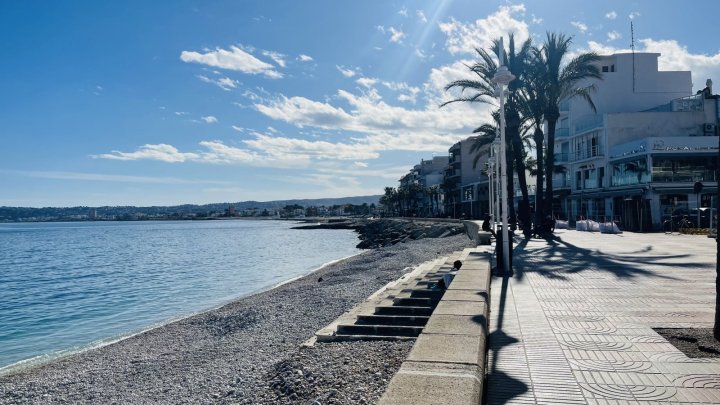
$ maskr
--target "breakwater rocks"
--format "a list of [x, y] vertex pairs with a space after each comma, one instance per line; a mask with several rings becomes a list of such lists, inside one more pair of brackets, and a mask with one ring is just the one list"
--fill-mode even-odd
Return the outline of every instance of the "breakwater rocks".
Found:
[[460, 234], [465, 232], [463, 224], [458, 221], [423, 219], [382, 218], [384, 219], [332, 219], [324, 222], [299, 226], [293, 229], [352, 229], [358, 232], [361, 241], [356, 247], [362, 249], [369, 249], [393, 245], [397, 243], [426, 238], [441, 238]]

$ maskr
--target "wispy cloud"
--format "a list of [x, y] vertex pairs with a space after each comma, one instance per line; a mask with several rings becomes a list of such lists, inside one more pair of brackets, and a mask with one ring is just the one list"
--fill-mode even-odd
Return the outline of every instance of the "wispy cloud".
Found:
[[183, 51], [180, 56], [181, 60], [188, 63], [197, 63], [218, 68], [242, 72], [248, 74], [262, 74], [269, 78], [277, 79], [283, 77], [282, 73], [278, 72], [273, 65], [258, 59], [254, 56], [236, 46], [231, 46], [229, 50], [218, 48], [201, 53], [193, 51]]
[[315, 60], [310, 56], [305, 54], [301, 54], [296, 58], [301, 62], [309, 62]]
[[213, 84], [217, 86], [226, 91], [229, 91], [236, 88], [239, 83], [237, 80], [234, 80], [227, 77], [223, 77], [219, 79], [215, 79], [202, 75], [196, 75], [197, 78], [204, 82]]
[[200, 118], [205, 122], [210, 124], [219, 122], [218, 121], [218, 119], [214, 116], [204, 116]]
[[620, 33], [614, 30], [607, 33], [608, 41], [613, 41], [621, 38], [622, 36]]
[[94, 173], [71, 172], [57, 171], [14, 171], [0, 170], [3, 173], [20, 175], [37, 178], [41, 178], [59, 180], [84, 181], [111, 182], [129, 183], [164, 184], [214, 184], [218, 185], [227, 184], [231, 184], [230, 182], [214, 180], [205, 180], [185, 179], [169, 177], [136, 176]]
[[588, 29], [588, 27], [585, 23], [577, 21], [572, 21], [570, 24], [576, 28], [582, 33], [584, 34]]
[[271, 51], [266, 50], [262, 52], [262, 55], [269, 57], [278, 65], [281, 67], [285, 68], [286, 66], [285, 55], [281, 53], [272, 51]]
[[532, 23], [537, 25], [542, 23], [543, 21], [543, 19], [535, 16], [535, 14], [531, 14], [531, 21]]
[[617, 14], [614, 10], [609, 12], [604, 16], [608, 19], [615, 19], [617, 18]]
[[358, 73], [358, 69], [356, 68], [345, 68], [344, 66], [336, 65], [337, 70], [344, 76], [349, 78], [353, 77]]
[[424, 10], [416, 10], [416, 14], [418, 21], [420, 21], [422, 23], [427, 23], [428, 21], [426, 16], [423, 11]]
[[399, 12], [398, 10], [398, 14], [404, 17], [408, 17], [408, 9], [405, 7], [403, 7]]
[[631, 19], [635, 19], [635, 18], [640, 16], [641, 15], [640, 12], [634, 11], [636, 12], [631, 12], [628, 17]]
[[397, 43], [402, 43], [402, 39], [407, 35], [404, 32], [391, 26], [391, 27], [387, 28], [391, 35], [390, 36], [390, 42]]

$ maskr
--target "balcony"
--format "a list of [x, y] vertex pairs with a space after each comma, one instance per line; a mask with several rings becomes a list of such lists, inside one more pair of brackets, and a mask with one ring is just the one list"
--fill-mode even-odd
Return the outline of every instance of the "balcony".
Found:
[[556, 128], [555, 137], [558, 138], [565, 138], [569, 137], [569, 128]]
[[555, 163], [567, 163], [568, 161], [568, 153], [566, 152], [564, 153], [557, 153], [554, 155], [554, 159]]
[[620, 175], [615, 175], [610, 178], [611, 186], [625, 186], [632, 185], [645, 184], [649, 182], [650, 178], [648, 173], [628, 173]]
[[552, 183], [554, 189], [565, 189], [570, 188], [570, 184], [567, 180], [566, 178], [562, 178], [558, 179], [559, 178], [554, 178]]
[[712, 182], [716, 181], [715, 172], [714, 170], [686, 170], [680, 171], [662, 170], [659, 168], [653, 168], [652, 177], [652, 182], [662, 182], [685, 183], [700, 181]]
[[588, 180], [584, 180], [583, 187], [583, 189], [595, 189], [599, 187], [598, 180], [596, 179], [586, 179]]
[[589, 131], [597, 128], [601, 128], [603, 125], [603, 115], [591, 115], [583, 118], [578, 121], [575, 125], [575, 135], [580, 133]]
[[461, 171], [459, 170], [447, 170], [445, 173], [445, 178], [449, 180], [456, 179], [454, 178], [459, 178], [461, 175]]
[[581, 150], [573, 152], [572, 155], [573, 161], [578, 161], [592, 158], [602, 156], [604, 156], [604, 152], [601, 145], [597, 145], [586, 148]]

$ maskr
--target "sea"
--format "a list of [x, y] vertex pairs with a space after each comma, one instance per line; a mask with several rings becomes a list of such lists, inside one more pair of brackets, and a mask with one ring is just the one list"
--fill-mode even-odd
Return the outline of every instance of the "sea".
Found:
[[0, 223], [0, 375], [112, 342], [159, 325], [219, 306], [241, 297], [268, 289], [311, 272], [327, 264], [359, 253], [357, 235], [351, 230], [294, 230], [295, 222], [271, 220], [218, 220], [210, 221], [71, 222], [63, 223]]

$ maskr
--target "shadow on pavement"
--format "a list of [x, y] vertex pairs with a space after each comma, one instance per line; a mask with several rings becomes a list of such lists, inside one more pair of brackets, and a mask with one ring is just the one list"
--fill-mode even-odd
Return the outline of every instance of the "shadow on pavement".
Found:
[[[643, 268], [649, 265], [658, 266], [686, 267], [691, 268], [696, 265], [688, 261], [682, 265], [676, 261], [670, 262], [664, 262], [669, 259], [676, 259], [689, 258], [688, 254], [647, 254], [654, 249], [649, 245], [635, 251], [621, 254], [610, 254], [598, 249], [588, 249], [577, 246], [563, 239], [561, 235], [554, 234], [543, 239], [523, 240], [513, 248], [513, 266], [517, 279], [522, 280], [525, 272], [533, 272], [551, 279], [568, 279], [567, 274], [572, 274], [590, 270], [610, 273], [621, 279], [629, 279], [640, 276], [661, 278], [675, 280], [675, 278], [654, 273]], [[546, 246], [530, 250], [525, 249], [530, 242], [535, 243], [545, 243]]]

